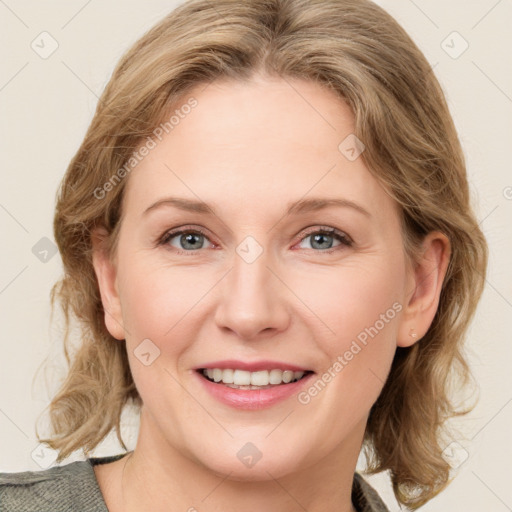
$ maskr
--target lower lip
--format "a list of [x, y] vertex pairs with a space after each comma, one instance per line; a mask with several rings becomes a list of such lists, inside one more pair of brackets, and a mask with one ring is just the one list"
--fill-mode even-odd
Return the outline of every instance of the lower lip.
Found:
[[197, 377], [202, 383], [210, 394], [219, 401], [234, 408], [250, 410], [257, 410], [269, 407], [290, 397], [295, 394], [310, 381], [314, 373], [309, 374], [298, 381], [286, 384], [277, 385], [271, 388], [247, 390], [233, 388], [210, 381], [198, 372], [194, 371]]

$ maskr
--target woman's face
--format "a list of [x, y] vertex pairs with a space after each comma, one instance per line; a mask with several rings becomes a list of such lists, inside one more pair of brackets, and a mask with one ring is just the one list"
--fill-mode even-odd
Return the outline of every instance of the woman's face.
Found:
[[[384, 385], [405, 320], [404, 311], [414, 289], [414, 277], [405, 260], [397, 206], [364, 165], [353, 139], [354, 119], [348, 106], [320, 85], [304, 81], [261, 78], [247, 84], [219, 81], [198, 87], [183, 99], [183, 106], [192, 95], [198, 105], [180, 110], [179, 121], [163, 136], [129, 175], [115, 266], [102, 286], [107, 326], [116, 339], [125, 339], [131, 370], [143, 403], [140, 442], [158, 445], [162, 453], [177, 452], [206, 468], [240, 479], [278, 477], [299, 468], [309, 468], [323, 459], [344, 453], [358, 453], [369, 411]], [[236, 370], [258, 370], [257, 375], [235, 372], [242, 382], [263, 383], [282, 374], [263, 370], [303, 369], [312, 372], [296, 383], [274, 385], [266, 389], [235, 389], [223, 383], [210, 383], [197, 369], [221, 367]], [[222, 376], [229, 383], [231, 372], [215, 371], [214, 380]]]

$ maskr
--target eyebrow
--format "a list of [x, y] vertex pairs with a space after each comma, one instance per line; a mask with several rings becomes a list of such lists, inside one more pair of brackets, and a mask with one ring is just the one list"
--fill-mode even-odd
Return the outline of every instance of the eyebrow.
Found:
[[[320, 210], [331, 207], [351, 208], [370, 218], [372, 217], [371, 213], [357, 203], [347, 199], [341, 198], [309, 198], [299, 200], [288, 204], [285, 215], [296, 215]], [[215, 209], [207, 203], [202, 201], [175, 197], [165, 197], [155, 202], [144, 211], [142, 215], [145, 215], [151, 211], [164, 206], [173, 207], [184, 211], [217, 216]]]

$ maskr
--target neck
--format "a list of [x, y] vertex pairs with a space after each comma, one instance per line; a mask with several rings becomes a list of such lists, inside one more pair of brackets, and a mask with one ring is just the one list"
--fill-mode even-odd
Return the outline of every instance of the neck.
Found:
[[326, 457], [313, 464], [283, 475], [279, 468], [265, 470], [267, 478], [255, 480], [237, 480], [229, 466], [226, 471], [216, 471], [206, 466], [185, 449], [178, 450], [164, 439], [142, 413], [139, 435], [135, 450], [126, 457], [118, 481], [119, 510], [129, 512], [139, 510], [151, 510], [155, 512], [177, 510], [192, 512], [221, 510], [225, 512], [245, 511], [292, 512], [302, 509], [311, 512], [354, 512], [351, 497], [352, 481], [364, 431], [364, 424], [359, 426], [352, 439], [347, 439]]

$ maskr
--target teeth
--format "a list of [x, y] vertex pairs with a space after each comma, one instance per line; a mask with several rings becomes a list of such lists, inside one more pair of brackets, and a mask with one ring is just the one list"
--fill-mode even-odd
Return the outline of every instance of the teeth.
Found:
[[234, 370], [233, 379], [233, 383], [236, 385], [251, 385], [251, 372], [240, 370]]
[[252, 372], [236, 369], [224, 369], [214, 368], [212, 369], [204, 369], [203, 374], [215, 382], [221, 382], [235, 387], [240, 386], [244, 388], [251, 389], [254, 387], [263, 387], [271, 385], [278, 385], [301, 379], [306, 372], [300, 371], [283, 370], [275, 369]]

